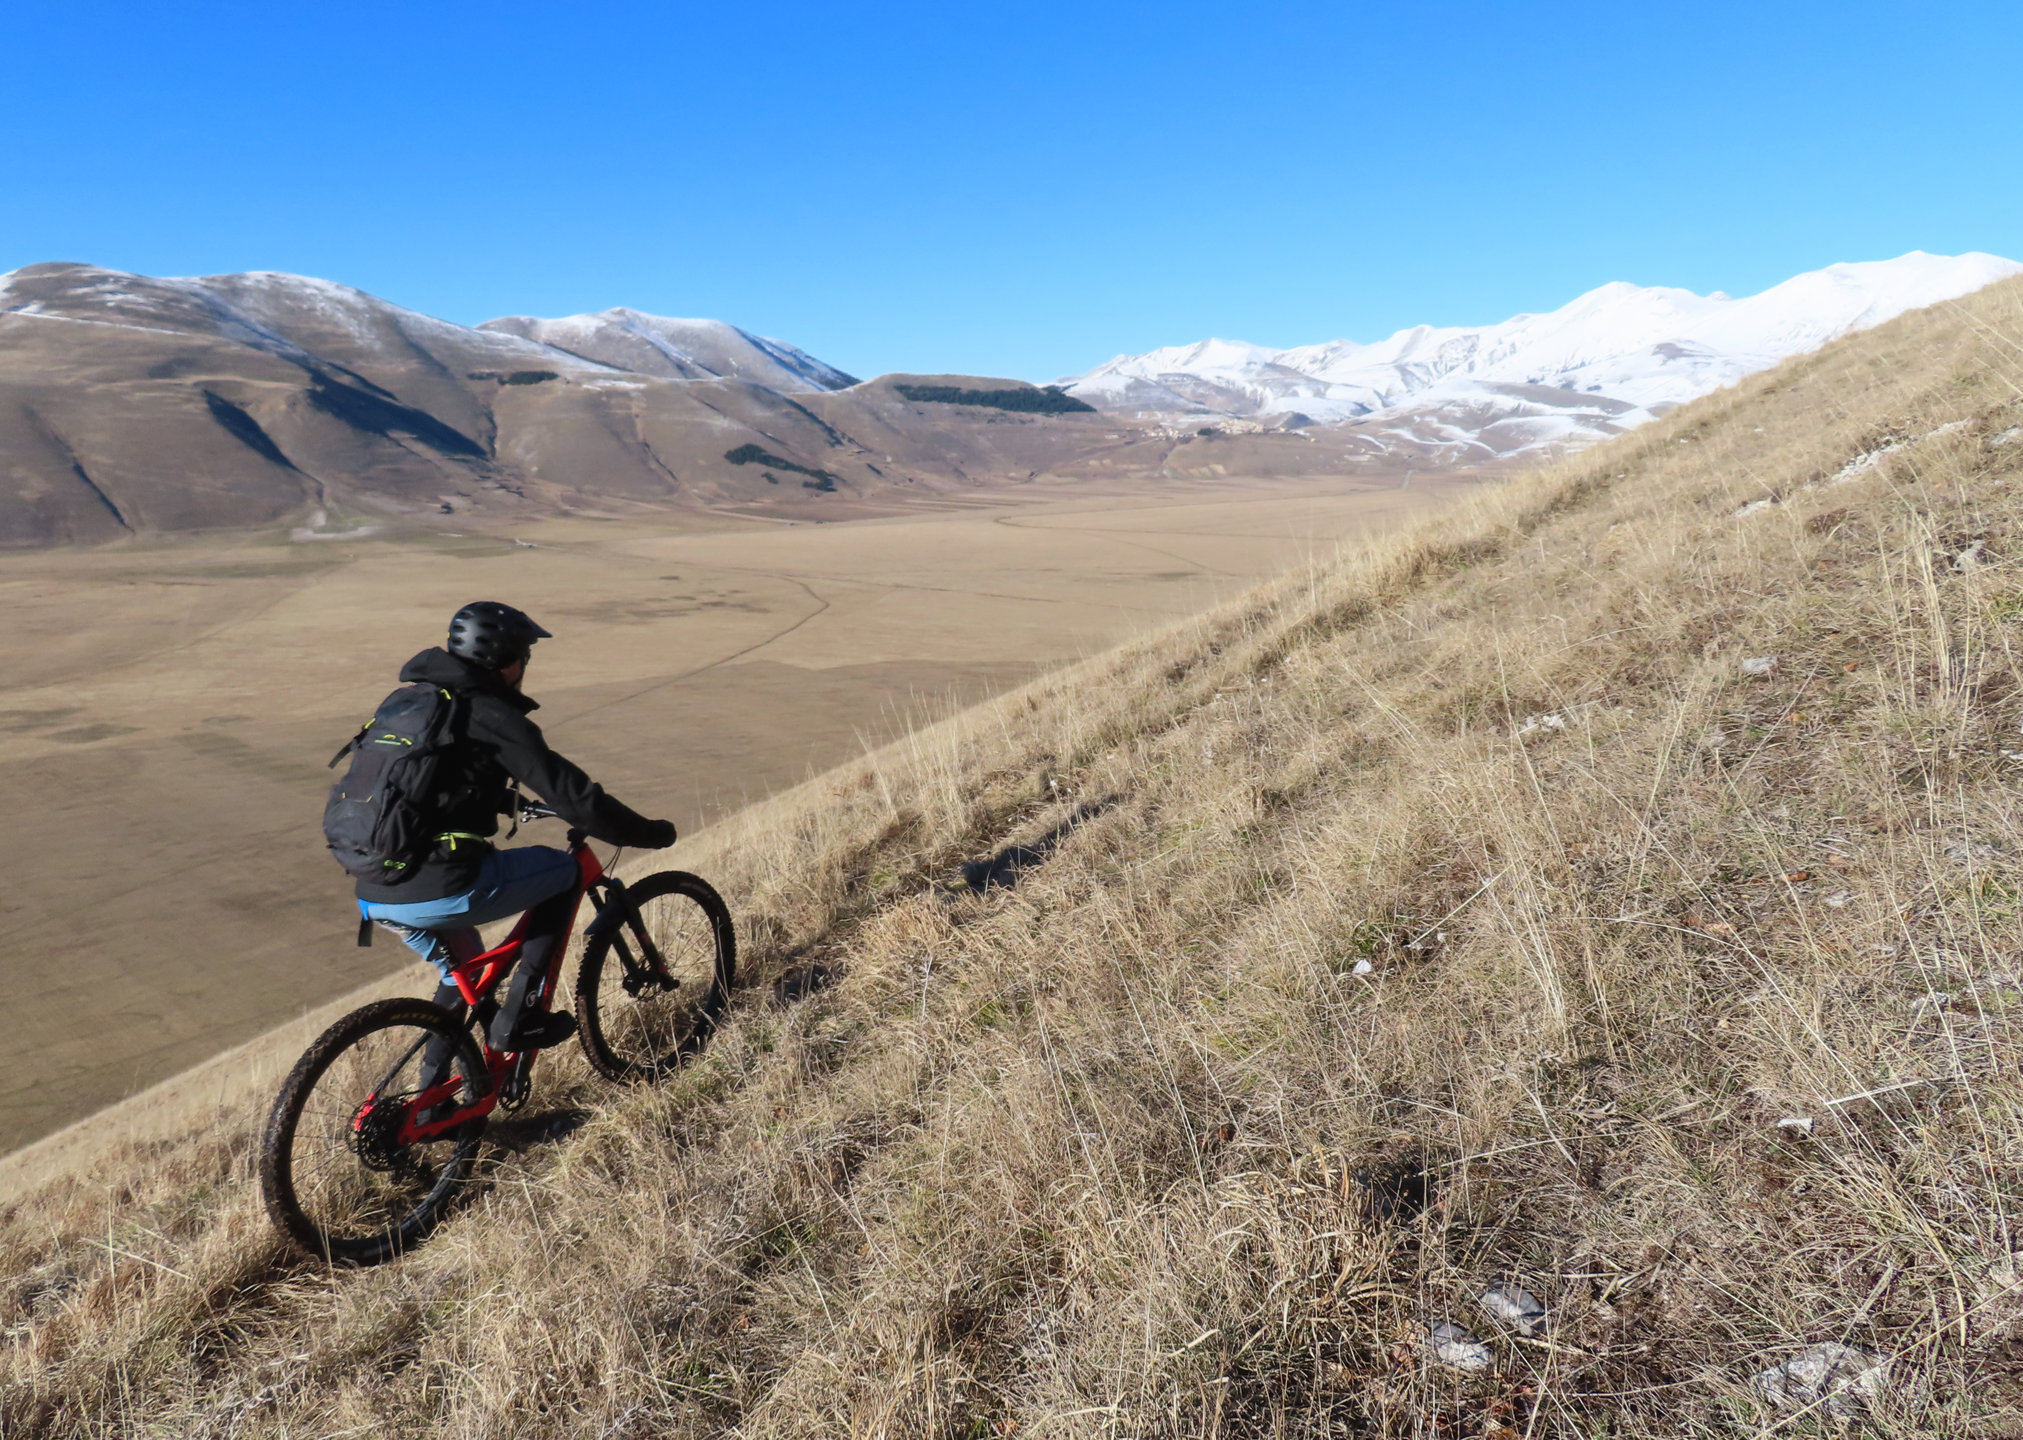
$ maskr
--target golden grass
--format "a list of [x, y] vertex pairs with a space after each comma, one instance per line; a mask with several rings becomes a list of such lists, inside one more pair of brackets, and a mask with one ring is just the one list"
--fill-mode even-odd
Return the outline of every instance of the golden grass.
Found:
[[[1432, 521], [916, 735], [722, 825], [676, 859], [721, 881], [740, 916], [756, 978], [709, 1053], [662, 1089], [615, 1091], [562, 1055], [533, 1108], [570, 1125], [505, 1127], [485, 1184], [424, 1250], [376, 1271], [330, 1273], [289, 1255], [269, 1232], [249, 1174], [263, 1095], [0, 1211], [5, 1434], [776, 1436], [1712, 1435], [1817, 1433], [1839, 1421], [1771, 1407], [1747, 1380], [1807, 1344], [1841, 1341], [1889, 1359], [1889, 1381], [1860, 1423], [1877, 1435], [2007, 1434], [2023, 1389], [2023, 1298], [2013, 1257], [2023, 1143], [2016, 811], [2023, 522], [2023, 282], [2012, 282], [1807, 356]], [[1551, 1312], [1542, 1338], [1498, 1331], [1473, 1298], [1500, 1279], [1521, 1281]], [[1429, 1361], [1424, 1325], [1464, 1324], [1492, 1347], [1494, 1366], [1468, 1374]], [[1028, 845], [1012, 886], [964, 887], [960, 863]], [[774, 978], [816, 964], [842, 978], [797, 1004], [773, 1002]]]

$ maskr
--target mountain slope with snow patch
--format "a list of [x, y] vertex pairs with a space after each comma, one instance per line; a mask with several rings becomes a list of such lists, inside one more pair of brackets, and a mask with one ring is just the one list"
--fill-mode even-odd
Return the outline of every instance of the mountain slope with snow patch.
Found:
[[1522, 315], [1486, 328], [1414, 326], [1373, 344], [1338, 341], [1279, 350], [1220, 339], [1119, 357], [1063, 383], [1074, 395], [1111, 412], [1208, 418], [1300, 416], [1313, 423], [1356, 425], [1379, 449], [1403, 445], [1462, 460], [1603, 438], [1796, 354], [1916, 308], [1953, 299], [2023, 270], [2019, 263], [1979, 252], [1953, 257], [1913, 252], [1894, 260], [1832, 265], [1739, 300], [1674, 288], [1608, 283], [1545, 315]]
[[[517, 515], [639, 513], [671, 506], [715, 506], [825, 518], [950, 486], [1020, 481], [1081, 455], [1093, 442], [1090, 424], [1038, 416], [1018, 425], [912, 405], [875, 385], [844, 396], [852, 378], [797, 349], [713, 320], [666, 320], [633, 312], [467, 327], [418, 313], [340, 283], [274, 272], [160, 278], [74, 263], [48, 263], [0, 273], [0, 549], [89, 544], [200, 531], [282, 529], [305, 541], [366, 533], [389, 523], [464, 528]], [[847, 426], [814, 413], [819, 401]]]
[[855, 378], [790, 345], [756, 335], [719, 320], [659, 317], [623, 307], [602, 312], [550, 319], [514, 315], [481, 323], [477, 330], [518, 336], [594, 362], [633, 372], [680, 380], [739, 379], [787, 394], [833, 391], [858, 383]]

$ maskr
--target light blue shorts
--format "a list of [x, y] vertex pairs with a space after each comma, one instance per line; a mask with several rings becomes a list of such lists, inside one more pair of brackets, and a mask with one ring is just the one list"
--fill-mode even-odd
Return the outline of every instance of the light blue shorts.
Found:
[[447, 984], [451, 959], [463, 960], [478, 953], [475, 927], [520, 913], [572, 887], [580, 874], [577, 860], [567, 851], [549, 847], [525, 847], [491, 852], [482, 863], [475, 885], [468, 891], [435, 899], [402, 904], [357, 901], [361, 915], [394, 931], [415, 952], [437, 968]]

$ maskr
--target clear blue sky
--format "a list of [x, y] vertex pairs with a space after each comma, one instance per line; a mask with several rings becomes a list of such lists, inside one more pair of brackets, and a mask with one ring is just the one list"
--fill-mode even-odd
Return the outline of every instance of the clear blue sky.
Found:
[[1834, 260], [1981, 249], [2023, 258], [2023, 6], [1989, 3], [1411, 4], [1159, 4], [527, 3], [436, 0], [318, 5], [15, 0], [0, 27], [0, 268], [64, 258], [165, 275], [276, 268], [329, 277], [454, 321], [630, 306], [665, 314], [719, 317], [797, 344], [855, 373], [945, 370], [1051, 379], [1123, 352], [1218, 335], [1277, 345], [1378, 337], [1406, 324], [1484, 322], [1555, 306], [1611, 278], [1743, 294]]

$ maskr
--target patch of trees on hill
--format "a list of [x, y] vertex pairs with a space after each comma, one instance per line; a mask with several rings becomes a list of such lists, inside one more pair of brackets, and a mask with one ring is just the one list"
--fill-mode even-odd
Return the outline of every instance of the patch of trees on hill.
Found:
[[935, 403], [980, 406], [1013, 412], [1054, 414], [1086, 412], [1093, 413], [1095, 407], [1068, 394], [1058, 386], [987, 390], [969, 389], [954, 386], [898, 384], [894, 387], [906, 400], [916, 403]]
[[544, 370], [524, 370], [503, 373], [489, 370], [467, 371], [467, 378], [474, 380], [493, 380], [503, 385], [514, 386], [539, 384], [559, 379], [559, 372]]
[[725, 453], [724, 459], [733, 465], [759, 464], [768, 468], [797, 473], [813, 478], [803, 482], [804, 487], [824, 492], [833, 492], [841, 478], [829, 471], [808, 467], [775, 454], [754, 443], [747, 443]]

